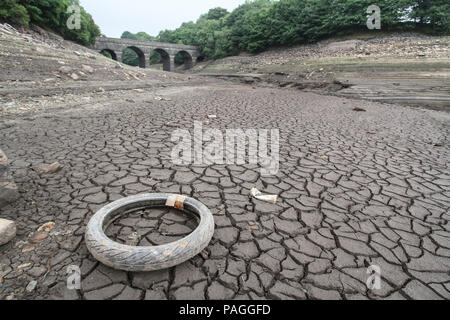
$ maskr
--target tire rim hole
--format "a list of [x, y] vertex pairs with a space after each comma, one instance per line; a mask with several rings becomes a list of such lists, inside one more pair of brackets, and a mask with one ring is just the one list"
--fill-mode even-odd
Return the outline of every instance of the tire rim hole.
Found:
[[185, 237], [194, 231], [199, 225], [199, 217], [193, 213], [172, 208], [166, 207], [153, 208], [137, 209], [119, 214], [110, 221], [104, 230], [106, 236], [117, 243], [135, 246], [156, 246], [165, 244], [179, 240]]

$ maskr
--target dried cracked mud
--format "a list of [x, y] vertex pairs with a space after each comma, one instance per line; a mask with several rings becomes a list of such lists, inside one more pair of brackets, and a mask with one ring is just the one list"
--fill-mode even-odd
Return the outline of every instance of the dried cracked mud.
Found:
[[[82, 102], [82, 92], [73, 105], [0, 118], [2, 147], [10, 159], [12, 173], [21, 193], [19, 201], [1, 210], [2, 217], [17, 221], [19, 231], [16, 240], [0, 248], [1, 280], [0, 299], [388, 299], [450, 299], [450, 242], [449, 223], [450, 193], [449, 143], [450, 119], [448, 113], [320, 95], [292, 90], [256, 88], [213, 80], [207, 81], [194, 79], [181, 85], [149, 88], [140, 93], [130, 90], [121, 90], [97, 94], [94, 103]], [[145, 273], [124, 272], [111, 269], [95, 261], [85, 247], [83, 236], [88, 219], [103, 205], [125, 196], [150, 192], [182, 193], [202, 201], [214, 214], [216, 229], [213, 240], [202, 255], [169, 270]], [[195, 120], [203, 121], [206, 128], [280, 128], [280, 170], [276, 176], [262, 177], [257, 165], [230, 165], [176, 166], [170, 160], [173, 125], [191, 130]], [[114, 225], [112, 233], [124, 242], [133, 231], [139, 234], [140, 246], [167, 241], [189, 232], [188, 220], [170, 212], [155, 209], [123, 218]], [[369, 290], [366, 285], [368, 265], [378, 265], [381, 269], [382, 284], [380, 290]], [[66, 289], [67, 269], [71, 265], [80, 266], [82, 274], [81, 290]], [[254, 187], [279, 196], [278, 203], [272, 204], [249, 198], [249, 190]], [[52, 174], [40, 174], [32, 168], [37, 163], [51, 163], [55, 161], [62, 163], [62, 170]], [[30, 293], [24, 289], [32, 279], [38, 282], [36, 289]], [[55, 222], [52, 230], [36, 232], [46, 222]], [[354, 107], [363, 107], [367, 112], [354, 112]], [[212, 114], [218, 115], [214, 120], [207, 117]]]
[[[128, 68], [65, 42], [58, 43], [18, 33], [11, 35], [0, 33], [0, 59], [2, 70], [0, 76], [0, 147], [9, 158], [11, 172], [22, 196], [18, 201], [0, 209], [0, 217], [17, 221], [17, 238], [0, 248], [0, 299], [300, 299], [450, 299], [450, 134], [450, 114], [446, 112], [325, 95], [297, 90], [236, 84], [208, 77]], [[207, 249], [191, 260], [173, 268], [156, 272], [138, 273], [117, 271], [98, 263], [88, 252], [84, 242], [85, 226], [96, 211], [109, 202], [131, 195], [153, 192], [181, 193], [197, 199], [209, 207], [214, 216], [216, 231]], [[280, 169], [275, 176], [262, 177], [258, 165], [174, 165], [171, 160], [172, 134], [177, 128], [193, 130], [194, 121], [202, 121], [204, 128], [280, 129]], [[106, 232], [118, 242], [146, 245], [165, 243], [182, 237], [195, 227], [195, 221], [173, 210], [151, 209], [122, 216]], [[367, 288], [367, 268], [372, 265], [381, 267], [381, 288], [372, 290]], [[80, 290], [67, 290], [68, 266], [78, 266], [81, 270]], [[271, 204], [248, 197], [253, 186], [267, 194], [279, 194], [277, 204]], [[61, 163], [61, 171], [40, 174], [35, 165]], [[57, 70], [68, 65], [80, 76], [76, 82]], [[80, 72], [83, 64], [93, 67], [94, 73]]]

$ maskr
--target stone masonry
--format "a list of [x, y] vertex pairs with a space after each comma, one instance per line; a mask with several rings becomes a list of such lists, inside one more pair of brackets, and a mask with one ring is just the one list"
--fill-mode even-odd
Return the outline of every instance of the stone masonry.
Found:
[[179, 44], [164, 43], [132, 40], [128, 39], [118, 39], [112, 38], [100, 37], [96, 39], [96, 43], [92, 48], [99, 51], [108, 51], [114, 60], [122, 61], [122, 54], [124, 49], [129, 48], [136, 52], [139, 58], [139, 65], [142, 69], [148, 67], [151, 53], [154, 51], [158, 52], [161, 56], [163, 61], [163, 71], [173, 71], [175, 68], [175, 57], [177, 53], [181, 53], [185, 61], [184, 63], [187, 70], [193, 67], [197, 59], [201, 55], [198, 47]]

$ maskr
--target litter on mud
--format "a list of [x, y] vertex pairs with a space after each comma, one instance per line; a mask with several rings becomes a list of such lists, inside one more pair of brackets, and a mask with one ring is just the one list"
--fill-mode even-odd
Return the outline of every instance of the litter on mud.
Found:
[[173, 101], [169, 98], [159, 97], [155, 97], [155, 100], [162, 101]]
[[275, 204], [277, 202], [278, 196], [279, 195], [265, 195], [260, 192], [257, 188], [252, 188], [250, 192], [250, 196], [251, 196], [259, 200], [260, 200]]
[[[95, 259], [112, 268], [125, 271], [142, 272], [153, 271], [165, 269], [178, 265], [198, 255], [207, 247], [213, 236], [215, 227], [213, 214], [204, 204], [192, 198], [176, 194], [165, 194], [141, 194], [117, 200], [100, 209], [91, 219], [86, 227], [85, 241], [88, 249]], [[191, 213], [199, 218], [199, 222], [197, 228], [184, 238], [160, 246], [136, 246], [139, 242], [139, 233], [129, 235], [125, 245], [115, 242], [106, 236], [104, 232], [106, 225], [118, 214], [135, 209], [145, 208], [159, 207], [171, 207]]]

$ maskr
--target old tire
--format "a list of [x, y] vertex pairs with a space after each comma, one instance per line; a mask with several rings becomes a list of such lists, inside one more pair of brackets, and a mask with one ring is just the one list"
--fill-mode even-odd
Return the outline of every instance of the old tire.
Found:
[[186, 198], [184, 202], [184, 210], [197, 215], [200, 221], [198, 227], [190, 234], [186, 237], [175, 242], [170, 243], [158, 246], [144, 247], [137, 247], [125, 245], [115, 242], [108, 238], [104, 232], [108, 225], [116, 217], [124, 213], [136, 210], [140, 208], [159, 207], [164, 207], [170, 194], [142, 194], [121, 199], [109, 204], [98, 211], [89, 222], [87, 226], [85, 237], [86, 244], [88, 249], [97, 260], [110, 267], [121, 270], [130, 271], [151, 271], [165, 269], [182, 263], [192, 258], [201, 252], [210, 242], [214, 232], [214, 221], [213, 216], [209, 209], [202, 203], [192, 198]]

